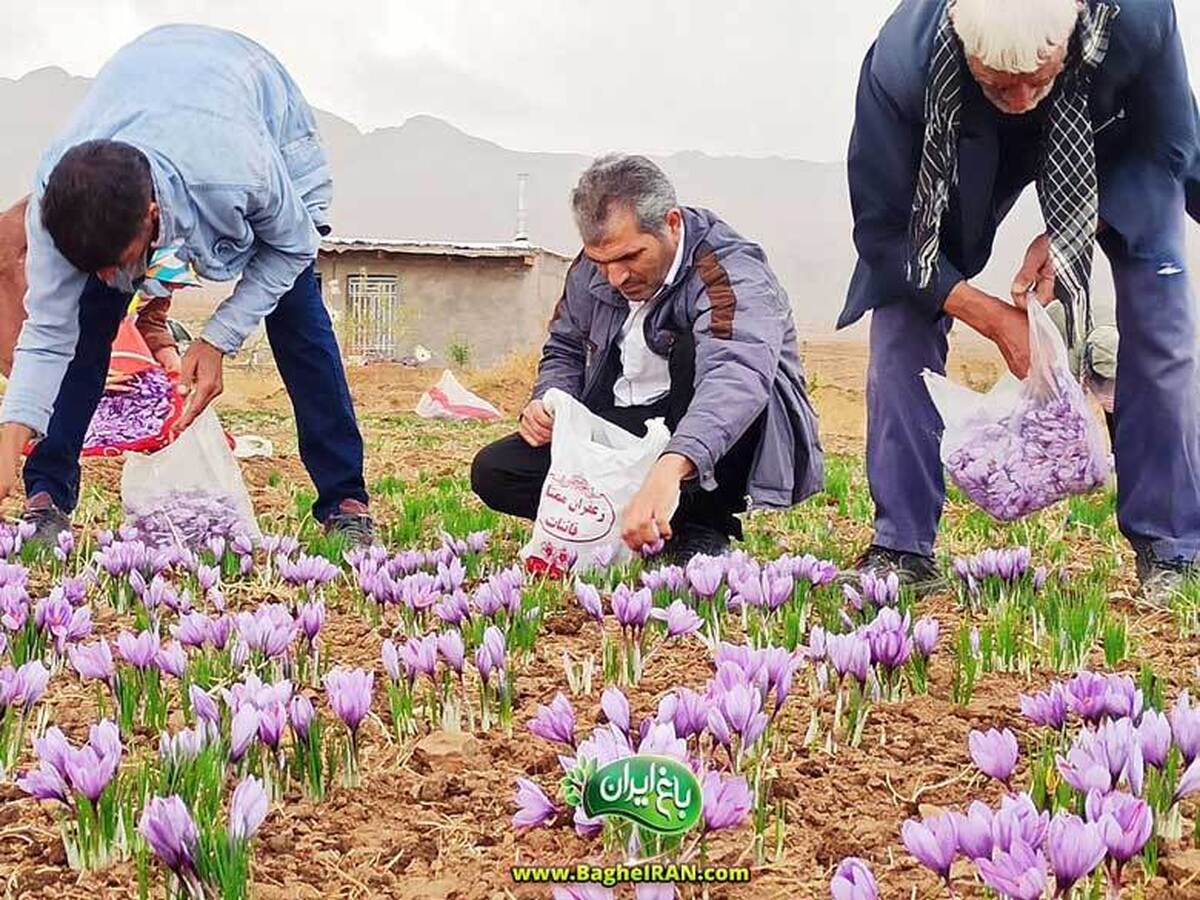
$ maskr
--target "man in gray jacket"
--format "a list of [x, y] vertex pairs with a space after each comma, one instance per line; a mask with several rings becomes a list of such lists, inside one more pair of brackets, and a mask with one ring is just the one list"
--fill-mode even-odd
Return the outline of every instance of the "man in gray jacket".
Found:
[[612, 155], [598, 158], [582, 175], [572, 195], [572, 208], [585, 246], [570, 270], [552, 320], [533, 397], [521, 415], [519, 432], [481, 450], [472, 467], [472, 488], [492, 509], [533, 520], [549, 465], [554, 422], [540, 400], [551, 387], [563, 390], [604, 418], [640, 436], [651, 418], [664, 418], [673, 435], [671, 441], [625, 512], [621, 536], [634, 550], [665, 539], [670, 556], [681, 561], [699, 553], [718, 554], [743, 533], [737, 515], [749, 507], [787, 508], [823, 488], [823, 463], [815, 415], [807, 397], [789, 299], [772, 272], [761, 247], [741, 237], [709, 210], [679, 206], [672, 184], [655, 164], [642, 156]]

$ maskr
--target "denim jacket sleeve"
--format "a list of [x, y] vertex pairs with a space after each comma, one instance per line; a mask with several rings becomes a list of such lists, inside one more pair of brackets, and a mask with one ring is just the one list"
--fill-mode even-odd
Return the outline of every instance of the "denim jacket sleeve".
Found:
[[274, 310], [280, 299], [293, 285], [300, 274], [317, 258], [320, 236], [302, 199], [296, 190], [277, 148], [270, 147], [266, 165], [266, 175], [262, 185], [252, 192], [247, 201], [246, 220], [255, 234], [255, 252], [246, 266], [232, 295], [219, 305], [202, 331], [202, 339], [226, 353], [235, 353], [266, 316]]
[[27, 317], [23, 325], [15, 350], [13, 367], [0, 413], [0, 422], [25, 424], [39, 436], [45, 434], [61, 383], [74, 353], [79, 331], [78, 317], [80, 300], [88, 276], [78, 270], [61, 255], [40, 220], [40, 190], [30, 200], [26, 212], [27, 252], [26, 263], [27, 287], [25, 302]]

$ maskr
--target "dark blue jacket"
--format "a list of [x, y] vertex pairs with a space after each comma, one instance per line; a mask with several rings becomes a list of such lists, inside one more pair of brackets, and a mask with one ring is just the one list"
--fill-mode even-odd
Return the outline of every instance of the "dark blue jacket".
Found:
[[[857, 94], [855, 122], [848, 154], [848, 173], [858, 259], [838, 328], [850, 325], [870, 309], [904, 300], [916, 301], [936, 317], [954, 284], [977, 275], [987, 264], [998, 225], [1036, 174], [1038, 130], [1028, 128], [1028, 148], [1002, 143], [1001, 134], [1018, 117], [1005, 117], [984, 97], [968, 73], [964, 73], [964, 102], [959, 149], [959, 184], [944, 215], [938, 273], [926, 290], [915, 290], [906, 282], [907, 232], [924, 131], [924, 101], [928, 61], [945, 0], [905, 0], [887, 21], [863, 62]], [[1178, 210], [1184, 207], [1200, 221], [1200, 120], [1190, 85], [1172, 0], [1119, 0], [1120, 12], [1113, 23], [1108, 54], [1094, 77], [1090, 101], [1097, 155], [1101, 220], [1122, 234], [1133, 255], [1155, 256], [1178, 243]]]

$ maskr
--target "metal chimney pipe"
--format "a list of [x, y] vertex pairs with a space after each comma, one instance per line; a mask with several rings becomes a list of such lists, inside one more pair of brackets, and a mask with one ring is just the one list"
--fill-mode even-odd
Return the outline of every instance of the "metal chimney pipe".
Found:
[[529, 242], [527, 217], [526, 190], [529, 175], [525, 173], [518, 173], [518, 183], [517, 216], [515, 242]]

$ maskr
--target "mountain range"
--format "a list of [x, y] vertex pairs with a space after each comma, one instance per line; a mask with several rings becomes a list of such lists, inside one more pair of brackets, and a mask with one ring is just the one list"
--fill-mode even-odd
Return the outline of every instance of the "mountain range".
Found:
[[[413, 116], [400, 125], [364, 132], [330, 112], [318, 111], [318, 122], [331, 159], [335, 181], [334, 225], [340, 235], [467, 241], [509, 240], [515, 235], [518, 175], [527, 174], [527, 230], [530, 241], [573, 256], [579, 243], [566, 201], [570, 188], [591, 159], [581, 154], [517, 152], [464, 132], [436, 116]], [[693, 150], [657, 159], [675, 183], [681, 203], [713, 208], [739, 232], [761, 243], [793, 302], [798, 323], [809, 333], [829, 333], [840, 309], [855, 258], [844, 164], [783, 158], [715, 157]], [[87, 90], [89, 80], [52, 67], [33, 71], [18, 79], [0, 79], [0, 120], [6, 123], [6, 140], [0, 143], [0, 204], [7, 205], [28, 191], [38, 157]], [[1027, 243], [1041, 228], [1040, 212], [1029, 194], [1018, 205], [997, 240], [993, 264], [981, 277], [982, 285], [1003, 295]], [[1103, 262], [1098, 265], [1097, 303], [1112, 302]], [[612, 149], [638, 150], [629, 135], [613, 135]], [[848, 332], [851, 338], [866, 336], [861, 326]], [[1200, 260], [1194, 240], [1192, 256]]]

